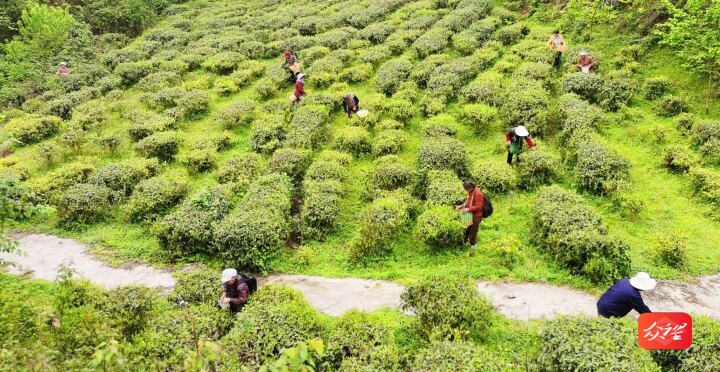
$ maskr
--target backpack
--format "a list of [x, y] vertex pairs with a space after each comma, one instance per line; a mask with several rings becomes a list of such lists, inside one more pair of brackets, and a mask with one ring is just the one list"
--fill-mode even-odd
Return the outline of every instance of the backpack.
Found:
[[490, 200], [486, 193], [483, 193], [484, 202], [483, 209], [483, 218], [485, 218], [489, 217], [493, 214], [494, 210], [494, 209]]
[[247, 284], [249, 290], [249, 294], [254, 294], [257, 290], [257, 279], [253, 276], [249, 276], [244, 274], [240, 274], [238, 275], [242, 277], [241, 282], [243, 282]]

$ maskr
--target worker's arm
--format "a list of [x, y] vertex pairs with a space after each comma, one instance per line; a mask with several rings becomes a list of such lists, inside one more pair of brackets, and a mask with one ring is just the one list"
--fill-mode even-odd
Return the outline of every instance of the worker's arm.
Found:
[[468, 211], [474, 213], [480, 210], [484, 207], [484, 201], [482, 197], [476, 192], [474, 192], [472, 197], [473, 199], [472, 206], [468, 208]]
[[631, 302], [633, 309], [635, 309], [639, 314], [648, 313], [652, 312], [649, 308], [644, 302], [642, 298], [638, 293], [636, 296], [632, 296], [631, 298]]
[[510, 145], [511, 139], [511, 133], [509, 132], [508, 131], [505, 135], [505, 137], [507, 145]]
[[530, 148], [534, 148], [536, 146], [530, 137], [531, 136], [526, 136], [525, 139], [526, 142]]

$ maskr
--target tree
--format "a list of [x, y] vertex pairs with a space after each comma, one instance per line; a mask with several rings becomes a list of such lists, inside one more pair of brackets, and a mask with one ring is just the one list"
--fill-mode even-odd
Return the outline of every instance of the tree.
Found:
[[0, 252], [11, 252], [16, 249], [17, 242], [7, 236], [8, 229], [16, 222], [27, 220], [38, 214], [43, 210], [43, 206], [39, 202], [39, 198], [28, 188], [20, 183], [17, 179], [4, 177], [0, 179]]
[[677, 7], [668, 0], [664, 0], [664, 4], [671, 17], [668, 21], [660, 26], [660, 33], [664, 44], [674, 48], [686, 67], [700, 74], [708, 80], [708, 86], [706, 100], [706, 113], [708, 112], [711, 94], [720, 72], [720, 0], [690, 0], [682, 7]]

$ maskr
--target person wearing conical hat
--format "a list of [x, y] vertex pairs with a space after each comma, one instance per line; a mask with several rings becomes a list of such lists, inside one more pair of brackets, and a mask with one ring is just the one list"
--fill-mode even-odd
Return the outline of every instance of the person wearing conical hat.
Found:
[[646, 304], [645, 304], [641, 295], [641, 291], [649, 291], [655, 288], [658, 282], [645, 272], [638, 272], [634, 277], [627, 279], [622, 279], [618, 281], [607, 290], [600, 298], [597, 303], [597, 310], [599, 315], [606, 318], [615, 317], [625, 317], [631, 310], [635, 310], [640, 314], [652, 312]]
[[532, 140], [528, 131], [524, 126], [520, 125], [510, 129], [506, 134], [506, 145], [508, 150], [507, 161], [508, 165], [512, 165], [513, 154], [515, 157], [517, 162], [520, 162], [520, 158], [519, 156], [522, 151], [523, 143], [524, 142], [533, 150], [535, 150], [535, 145]]

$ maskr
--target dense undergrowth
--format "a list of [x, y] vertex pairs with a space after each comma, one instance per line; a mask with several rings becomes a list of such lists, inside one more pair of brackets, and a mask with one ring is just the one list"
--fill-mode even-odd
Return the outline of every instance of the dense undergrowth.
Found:
[[[264, 288], [235, 320], [210, 306], [217, 294], [212, 274], [190, 279], [165, 301], [137, 288], [106, 293], [81, 284], [41, 284], [3, 276], [1, 332], [17, 342], [3, 344], [0, 365], [42, 369], [57, 366], [121, 369], [137, 366], [149, 369], [255, 368], [292, 359], [301, 348], [326, 369], [508, 369], [638, 369], [712, 367], [717, 325], [701, 320], [706, 339], [688, 353], [673, 356], [634, 352], [632, 323], [579, 318], [525, 325], [502, 319], [456, 277], [543, 281], [568, 284], [596, 292], [615, 279], [641, 269], [663, 279], [716, 272], [720, 261], [719, 178], [720, 113], [716, 104], [705, 113], [705, 82], [687, 71], [651, 30], [659, 5], [591, 8], [572, 0], [566, 8], [542, 3], [424, 0], [295, 2], [256, 0], [240, 2], [198, 1], [172, 5], [160, 1], [147, 22], [115, 30], [85, 23], [84, 13], [40, 6], [29, 12], [19, 37], [3, 49], [0, 83], [2, 143], [1, 175], [21, 179], [53, 209], [20, 228], [68, 235], [93, 244], [113, 262], [140, 260], [172, 266], [201, 262], [213, 267], [236, 266], [246, 270], [380, 278], [416, 283], [403, 298], [415, 319], [394, 313], [347, 315], [337, 320], [319, 316], [297, 294], [284, 289]], [[468, 251], [461, 246], [463, 229], [451, 207], [464, 198], [460, 180], [472, 179], [491, 195], [496, 213], [481, 225], [478, 250]], [[308, 96], [295, 111], [287, 99], [292, 84], [277, 55], [287, 47], [297, 51], [307, 79]], [[539, 150], [523, 152], [519, 166], [505, 166], [504, 132], [518, 123], [528, 126]], [[557, 70], [545, 42], [556, 25], [562, 26], [569, 46]], [[353, 91], [370, 117], [346, 119], [341, 111], [340, 96]], [[597, 61], [593, 75], [578, 74], [573, 62], [580, 50], [589, 50]], [[450, 278], [458, 304], [434, 293], [428, 278]], [[73, 69], [69, 76], [54, 76], [52, 65], [64, 58]], [[58, 21], [38, 35], [34, 26], [50, 19]], [[586, 341], [609, 347], [587, 354]], [[439, 302], [431, 309], [422, 309], [429, 295]], [[163, 20], [134, 39], [130, 39], [161, 16]], [[39, 358], [27, 351], [48, 344]], [[581, 333], [580, 342], [563, 339], [569, 333]], [[325, 340], [320, 353], [314, 338]], [[109, 305], [104, 296], [121, 299]], [[298, 347], [281, 356], [281, 348]], [[179, 299], [193, 304], [178, 308]]]

